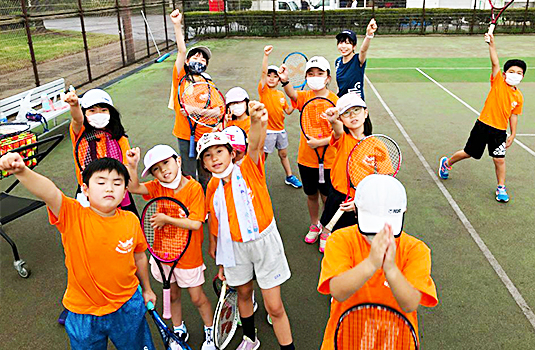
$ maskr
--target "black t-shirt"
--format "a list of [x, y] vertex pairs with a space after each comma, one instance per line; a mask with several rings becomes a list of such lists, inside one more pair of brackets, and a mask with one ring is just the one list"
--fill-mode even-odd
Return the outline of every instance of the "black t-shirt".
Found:
[[340, 97], [349, 92], [354, 92], [359, 93], [363, 100], [365, 100], [364, 93], [364, 73], [367, 61], [366, 60], [361, 67], [359, 59], [359, 55], [357, 52], [350, 61], [344, 64], [342, 61], [342, 57], [337, 58], [335, 62], [337, 84], [339, 89], [337, 95]]

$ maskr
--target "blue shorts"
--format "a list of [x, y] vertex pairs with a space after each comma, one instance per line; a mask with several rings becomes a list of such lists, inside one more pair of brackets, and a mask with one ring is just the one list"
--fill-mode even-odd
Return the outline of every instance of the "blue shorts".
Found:
[[71, 348], [75, 350], [81, 349], [88, 350], [106, 350], [108, 347], [108, 337], [118, 350], [155, 350], [148, 324], [145, 317], [146, 309], [144, 301], [140, 292], [137, 290], [131, 299], [124, 304], [116, 311], [110, 314], [99, 316], [87, 314], [78, 314], [69, 311], [66, 319], [65, 328], [70, 340]]

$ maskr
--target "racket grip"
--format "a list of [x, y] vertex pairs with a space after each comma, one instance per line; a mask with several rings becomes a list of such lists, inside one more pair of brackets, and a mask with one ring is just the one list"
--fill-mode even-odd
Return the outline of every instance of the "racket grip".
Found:
[[332, 232], [333, 228], [344, 213], [341, 209], [338, 209], [336, 213], [325, 227], [325, 228], [331, 232]]
[[318, 182], [322, 184], [325, 183], [324, 166], [323, 162], [322, 164], [321, 162], [319, 165], [319, 180]]
[[166, 319], [170, 319], [171, 317], [171, 310], [170, 293], [170, 289], [163, 289], [163, 318]]
[[194, 158], [195, 156], [195, 142], [194, 135], [191, 135], [190, 139], [189, 150], [189, 158]]
[[495, 28], [495, 24], [493, 23], [491, 23], [488, 29], [488, 32], [486, 33], [490, 34], [488, 35], [493, 34]]
[[146, 308], [149, 310], [153, 310], [155, 308], [153, 303], [150, 301], [146, 304]]

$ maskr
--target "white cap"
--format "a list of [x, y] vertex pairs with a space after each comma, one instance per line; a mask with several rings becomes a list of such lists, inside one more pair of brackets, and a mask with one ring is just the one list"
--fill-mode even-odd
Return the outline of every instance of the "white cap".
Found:
[[344, 95], [337, 100], [336, 106], [338, 109], [340, 114], [342, 114], [350, 108], [355, 107], [362, 107], [367, 108], [367, 106], [358, 93], [353, 92], [349, 92]]
[[320, 56], [314, 56], [306, 63], [305, 72], [306, 73], [309, 69], [314, 68], [318, 68], [322, 70], [323, 71], [329, 71], [330, 73], [330, 65], [328, 61], [324, 57]]
[[225, 96], [225, 100], [227, 105], [234, 102], [241, 102], [245, 100], [245, 99], [249, 99], [249, 97], [247, 93], [243, 88], [239, 87], [233, 87], [227, 92]]
[[243, 152], [245, 151], [247, 144], [246, 138], [246, 134], [244, 130], [237, 126], [232, 126], [225, 128], [223, 131], [227, 136], [229, 138], [231, 146], [236, 149]]
[[211, 51], [208, 47], [204, 46], [198, 46], [190, 48], [187, 52], [187, 54], [186, 56], [188, 60], [191, 57], [190, 52], [191, 54], [192, 50], [197, 50], [201, 51], [206, 54], [207, 57], [208, 55], [208, 59], [211, 59], [212, 55]]
[[197, 143], [197, 159], [199, 159], [202, 152], [208, 148], [213, 146], [230, 144], [230, 140], [224, 132], [214, 132], [210, 133], [206, 133], [201, 136]]
[[110, 95], [102, 89], [91, 89], [85, 93], [81, 99], [80, 104], [82, 108], [86, 109], [98, 104], [104, 103], [113, 106], [113, 102]]
[[404, 214], [407, 208], [407, 198], [405, 189], [399, 180], [389, 175], [373, 174], [365, 177], [358, 185], [356, 189], [355, 205], [357, 210], [357, 218], [359, 231], [364, 234], [376, 234], [384, 227], [385, 223], [389, 223], [392, 227], [393, 232], [395, 237], [399, 237], [402, 231]]
[[171, 147], [167, 145], [156, 145], [147, 152], [144, 157], [144, 164], [145, 168], [142, 173], [142, 177], [146, 176], [150, 172], [150, 168], [159, 162], [169, 158], [175, 156], [179, 157], [176, 151]]
[[275, 65], [269, 65], [267, 68], [268, 73], [270, 71], [274, 71], [278, 74], [279, 67]]

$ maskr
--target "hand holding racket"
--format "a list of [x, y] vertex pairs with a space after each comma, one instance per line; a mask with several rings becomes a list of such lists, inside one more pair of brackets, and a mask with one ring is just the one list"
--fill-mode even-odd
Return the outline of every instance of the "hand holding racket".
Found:
[[[347, 162], [346, 171], [348, 187], [345, 203], [350, 201], [359, 182], [367, 176], [373, 174], [381, 174], [390, 175], [395, 177], [399, 171], [402, 160], [401, 150], [395, 141], [386, 135], [377, 134], [366, 137], [358, 142], [354, 147], [350, 153]], [[325, 228], [331, 232], [338, 221], [345, 211], [339, 208]]]
[[223, 280], [221, 285], [219, 288], [219, 274], [214, 278], [213, 285], [215, 291], [220, 290], [219, 299], [214, 315], [214, 341], [217, 348], [221, 350], [225, 348], [231, 342], [236, 330], [239, 318], [239, 314], [237, 302], [237, 291], [227, 286], [226, 280]]
[[[173, 198], [167, 197], [157, 197], [148, 202], [143, 211], [141, 222], [145, 238], [147, 242], [149, 251], [154, 258], [161, 273], [163, 284], [163, 299], [164, 310], [163, 317], [167, 319], [171, 318], [170, 293], [170, 281], [175, 267], [180, 259], [184, 254], [189, 244], [191, 237], [191, 230], [184, 229], [171, 224], [160, 225], [162, 222], [155, 223], [155, 217], [160, 217], [160, 213], [167, 217], [165, 221], [168, 221], [168, 217], [175, 218], [186, 218], [190, 215], [188, 209], [179, 201]], [[162, 263], [172, 263], [171, 267], [167, 275], [165, 275]]]
[[162, 338], [165, 350], [172, 350], [171, 345], [171, 340], [178, 344], [182, 350], [191, 350], [189, 345], [171, 331], [156, 311], [153, 303], [149, 301], [146, 306], [148, 311], [152, 318]]
[[335, 332], [334, 344], [335, 350], [353, 350], [357, 349], [362, 350], [382, 349], [403, 350], [418, 350], [419, 346], [415, 330], [411, 323], [401, 312], [388, 306], [372, 303], [366, 303], [352, 306], [342, 314], [338, 322]]
[[488, 30], [487, 34], [493, 34], [494, 30], [499, 18], [502, 14], [514, 1], [515, 0], [489, 0], [489, 1], [491, 8], [491, 23]]

